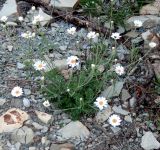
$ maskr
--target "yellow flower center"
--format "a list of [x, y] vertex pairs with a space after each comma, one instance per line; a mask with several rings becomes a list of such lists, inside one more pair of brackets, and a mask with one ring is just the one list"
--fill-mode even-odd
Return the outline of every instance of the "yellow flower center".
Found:
[[72, 59], [71, 62], [71, 64], [76, 64], [77, 60], [76, 59]]
[[112, 123], [117, 123], [117, 119], [114, 119], [113, 118]]
[[18, 91], [15, 92], [17, 96], [18, 95], [21, 93]]
[[103, 105], [103, 101], [101, 101], [100, 100], [99, 105]]
[[41, 68], [44, 66], [41, 64], [39, 64], [38, 67]]

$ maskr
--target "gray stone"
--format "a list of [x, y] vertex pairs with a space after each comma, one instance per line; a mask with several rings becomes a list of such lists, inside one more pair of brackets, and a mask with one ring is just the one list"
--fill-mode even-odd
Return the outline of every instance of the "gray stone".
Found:
[[58, 0], [54, 1], [56, 0], [51, 0], [51, 5], [55, 7], [62, 8], [73, 8], [77, 5], [79, 0]]
[[40, 22], [41, 26], [45, 26], [46, 25], [51, 21], [52, 18], [53, 17], [43, 12], [43, 11], [40, 7], [39, 11], [39, 15], [43, 17], [43, 20]]
[[98, 112], [96, 116], [96, 121], [99, 122], [103, 122], [107, 120], [112, 113], [111, 107], [109, 106], [103, 110]]
[[30, 95], [31, 94], [31, 90], [29, 89], [24, 89], [24, 94], [26, 95]]
[[114, 112], [122, 115], [128, 115], [129, 113], [129, 112], [121, 108], [123, 107], [120, 106], [116, 107], [118, 106], [113, 106], [113, 108], [112, 108]]
[[129, 90], [123, 89], [122, 90], [122, 94], [121, 99], [124, 101], [128, 100], [131, 96], [128, 91]]
[[3, 7], [0, 11], [0, 18], [3, 16], [9, 16], [17, 12], [17, 6], [15, 1], [10, 2], [12, 1], [11, 0], [7, 0], [3, 6]]
[[4, 105], [6, 103], [6, 99], [2, 98], [0, 98], [0, 106]]
[[[127, 21], [128, 25], [129, 23], [131, 27], [134, 28], [135, 28], [134, 26], [134, 22], [135, 20], [139, 20], [144, 24], [142, 25], [146, 24], [147, 21], [148, 25], [150, 21], [151, 23], [152, 24], [147, 26], [150, 27], [152, 27], [158, 25], [160, 21], [160, 17], [153, 15], [143, 15], [139, 16], [134, 16], [128, 19]], [[154, 21], [154, 25], [153, 23]]]
[[120, 82], [116, 82], [115, 84], [108, 87], [101, 93], [101, 97], [102, 96], [108, 99], [109, 98], [120, 96], [119, 95], [123, 87], [124, 82], [122, 81], [118, 81]]
[[31, 128], [29, 128], [25, 126], [22, 127], [22, 128], [14, 130], [14, 131], [11, 136], [12, 140], [16, 142], [19, 142], [24, 144], [28, 144], [32, 142], [33, 142], [34, 133]]
[[17, 62], [17, 68], [20, 69], [24, 69], [25, 65], [21, 63]]
[[26, 98], [23, 98], [23, 103], [24, 107], [30, 107], [31, 103], [30, 105], [30, 100]]
[[12, 45], [8, 45], [7, 48], [10, 52], [13, 50], [13, 46]]
[[15, 26], [13, 27], [17, 26], [17, 23], [9, 21], [5, 24], [8, 26]]
[[157, 141], [152, 132], [148, 131], [150, 132], [146, 132], [143, 136], [141, 142], [141, 147], [145, 149], [145, 150], [149, 150], [158, 149], [160, 148], [160, 143]]
[[65, 144], [52, 144], [50, 148], [50, 150], [75, 150], [75, 148], [73, 144], [67, 143], [63, 143]]
[[58, 131], [58, 132], [61, 136], [63, 141], [64, 138], [64, 140], [66, 139], [81, 138], [81, 140], [85, 140], [84, 139], [89, 137], [90, 132], [89, 131], [81, 122], [77, 121], [73, 121], [71, 122], [59, 130]]
[[130, 115], [128, 115], [124, 117], [124, 120], [127, 122], [132, 123], [132, 119]]
[[121, 129], [122, 128], [116, 127], [111, 127], [111, 128], [113, 132], [114, 133], [118, 133]]
[[39, 130], [43, 129], [43, 126], [39, 124], [36, 122], [32, 122], [32, 124], [35, 128]]
[[129, 101], [129, 104], [131, 108], [134, 108], [136, 105], [136, 98], [132, 97]]
[[67, 48], [67, 46], [60, 46], [60, 48], [59, 46], [60, 50], [65, 51]]

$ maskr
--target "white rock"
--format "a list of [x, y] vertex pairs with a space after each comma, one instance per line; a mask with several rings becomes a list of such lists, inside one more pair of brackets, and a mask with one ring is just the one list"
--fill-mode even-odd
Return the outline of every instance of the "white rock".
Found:
[[132, 123], [132, 119], [130, 115], [128, 115], [124, 117], [124, 120], [128, 122]]
[[132, 97], [129, 101], [129, 104], [131, 108], [134, 108], [136, 105], [136, 98]]
[[23, 98], [23, 105], [26, 107], [30, 107], [30, 100], [26, 98]]
[[3, 16], [9, 16], [17, 12], [17, 6], [15, 1], [11, 0], [7, 0], [3, 6], [3, 7], [0, 11], [0, 18]]
[[58, 129], [58, 133], [63, 137], [61, 138], [65, 140], [66, 139], [81, 138], [81, 140], [85, 140], [83, 139], [88, 138], [90, 133], [88, 129], [79, 121], [74, 121], [70, 122], [70, 123], [59, 130]]
[[17, 62], [17, 67], [18, 69], [22, 69], [26, 66], [24, 64]]
[[0, 106], [4, 105], [6, 103], [6, 99], [2, 98], [0, 98]]
[[96, 121], [99, 122], [103, 122], [107, 120], [112, 113], [111, 107], [109, 106], [103, 110], [98, 112], [96, 116]]
[[52, 121], [53, 117], [53, 116], [46, 113], [42, 112], [36, 110], [35, 112], [37, 116], [43, 123], [47, 124]]
[[124, 82], [116, 82], [115, 84], [108, 87], [101, 93], [101, 96], [108, 98], [106, 99], [113, 97], [115, 97], [119, 96], [120, 93], [123, 87]]
[[8, 45], [7, 48], [10, 52], [11, 51], [13, 50], [13, 46], [12, 45]]
[[56, 0], [51, 0], [51, 5], [55, 6], [53, 7], [64, 8], [71, 8], [75, 7], [78, 2], [78, 0], [60, 0], [56, 1], [58, 0], [54, 1]]
[[11, 108], [13, 109], [10, 109], [5, 113], [1, 116], [0, 117], [0, 133], [7, 132], [11, 132], [15, 129], [20, 128], [23, 124], [23, 122], [29, 119], [29, 115], [25, 112], [21, 110], [16, 108]]
[[122, 128], [116, 127], [111, 127], [111, 129], [113, 132], [114, 133], [118, 133], [121, 129]]
[[24, 94], [26, 95], [30, 95], [31, 94], [31, 90], [29, 89], [24, 89]]
[[44, 127], [36, 122], [32, 122], [32, 124], [36, 129], [40, 130], [44, 128]]
[[43, 11], [40, 7], [39, 11], [39, 15], [43, 17], [43, 19], [40, 23], [42, 27], [43, 26], [47, 25], [47, 23], [49, 23], [52, 18], [53, 17], [43, 12]]
[[129, 113], [129, 112], [121, 108], [123, 107], [120, 106], [116, 107], [118, 106], [113, 106], [113, 108], [112, 108], [114, 112], [115, 112], [122, 115], [128, 115]]
[[12, 140], [16, 142], [19, 142], [25, 144], [31, 143], [33, 141], [34, 133], [31, 128], [29, 128], [25, 126], [22, 127], [22, 128], [14, 130], [14, 131], [11, 136]]
[[149, 150], [158, 149], [160, 148], [160, 143], [157, 141], [152, 132], [148, 131], [150, 132], [147, 132], [143, 135], [141, 143], [141, 147], [145, 149], [145, 150]]

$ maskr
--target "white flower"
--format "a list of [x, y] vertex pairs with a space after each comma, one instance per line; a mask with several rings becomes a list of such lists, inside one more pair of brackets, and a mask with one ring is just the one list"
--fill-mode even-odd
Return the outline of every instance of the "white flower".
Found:
[[88, 39], [93, 39], [99, 36], [99, 33], [93, 32], [92, 31], [88, 33], [87, 36]]
[[103, 97], [99, 97], [95, 100], [97, 101], [93, 103], [101, 110], [105, 107], [109, 106], [108, 105], [107, 100]]
[[71, 67], [73, 68], [77, 66], [78, 68], [79, 64], [79, 58], [76, 56], [71, 56], [67, 58], [67, 64]]
[[15, 97], [18, 97], [22, 95], [23, 93], [22, 88], [21, 88], [18, 86], [17, 86], [13, 88], [11, 92], [11, 95]]
[[124, 67], [119, 64], [115, 67], [115, 72], [119, 75], [123, 75], [125, 72]]
[[67, 92], [70, 92], [70, 90], [71, 89], [67, 88]]
[[156, 47], [157, 44], [155, 42], [151, 42], [150, 41], [149, 46], [152, 48]]
[[118, 40], [116, 39], [120, 39], [121, 35], [120, 37], [120, 33], [116, 32], [114, 34], [113, 32], [111, 36], [112, 38]]
[[43, 21], [44, 17], [43, 19], [43, 16], [39, 15], [35, 16], [34, 17], [32, 23], [33, 24], [35, 25], [36, 24], [39, 22]]
[[93, 69], [97, 66], [95, 64], [91, 64], [91, 68]]
[[23, 21], [23, 17], [21, 16], [17, 18], [19, 19], [18, 20], [21, 22]]
[[45, 81], [43, 80], [45, 79], [43, 75], [41, 78], [40, 76], [40, 80]]
[[32, 9], [33, 12], [35, 10], [35, 6], [32, 6], [31, 10]]
[[37, 60], [39, 61], [35, 62], [34, 66], [35, 70], [42, 70], [46, 68], [46, 63], [43, 61]]
[[2, 16], [0, 20], [3, 22], [6, 22], [8, 18], [9, 17], [3, 16]]
[[48, 101], [44, 101], [43, 104], [45, 107], [49, 107], [50, 105], [49, 101], [47, 100]]
[[138, 20], [135, 20], [134, 22], [134, 26], [137, 27], [141, 27], [143, 25], [142, 21]]
[[76, 28], [74, 27], [70, 27], [72, 28], [67, 29], [67, 33], [73, 35], [75, 34], [76, 30]]
[[24, 38], [28, 38], [26, 39], [30, 38], [35, 37], [35, 33], [34, 32], [32, 33], [29, 31], [25, 32], [27, 33], [23, 33], [20, 35]]
[[119, 126], [121, 122], [121, 120], [119, 116], [114, 114], [110, 116], [108, 121], [109, 121], [110, 124], [114, 127]]

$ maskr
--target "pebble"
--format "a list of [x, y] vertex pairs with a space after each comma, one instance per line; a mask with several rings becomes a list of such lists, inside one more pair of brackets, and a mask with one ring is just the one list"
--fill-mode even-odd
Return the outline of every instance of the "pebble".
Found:
[[24, 94], [26, 95], [30, 95], [31, 94], [31, 90], [29, 89], [24, 89]]
[[0, 98], [0, 106], [2, 106], [6, 103], [6, 99], [2, 98]]
[[25, 98], [23, 98], [23, 103], [24, 107], [30, 107], [31, 104], [29, 99]]

